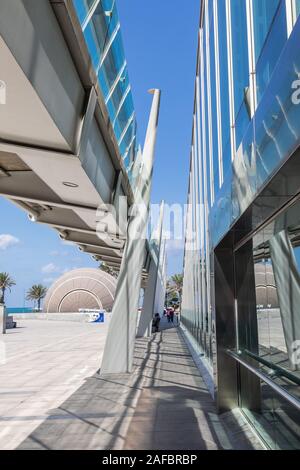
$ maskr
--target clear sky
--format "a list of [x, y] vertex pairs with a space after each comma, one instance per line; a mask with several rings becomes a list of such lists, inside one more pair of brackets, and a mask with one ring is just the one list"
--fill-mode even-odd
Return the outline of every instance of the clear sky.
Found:
[[[157, 204], [163, 199], [169, 204], [186, 202], [191, 135], [198, 25], [200, 0], [116, 0], [121, 25], [137, 117], [140, 141], [143, 143], [152, 97], [146, 93], [148, 89], [156, 87], [162, 89], [162, 97], [152, 196], [152, 201]], [[77, 247], [62, 243], [55, 231], [47, 227], [30, 222], [25, 213], [6, 200], [0, 198], [1, 225], [0, 230], [0, 271], [8, 271], [18, 283], [7, 297], [7, 305], [17, 307], [24, 306], [24, 294], [33, 283], [42, 283], [48, 286], [63, 272], [73, 268], [98, 265], [87, 255], [80, 253]], [[182, 271], [182, 244], [169, 244], [168, 255], [168, 268], [169, 274]]]

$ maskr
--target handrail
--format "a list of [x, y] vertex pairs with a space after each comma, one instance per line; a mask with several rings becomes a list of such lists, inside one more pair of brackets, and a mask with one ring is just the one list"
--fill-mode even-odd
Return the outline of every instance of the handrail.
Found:
[[244, 353], [252, 358], [273, 370], [278, 373], [278, 375], [286, 377], [289, 380], [293, 382], [297, 385], [300, 385], [300, 378], [297, 377], [283, 368], [247, 350], [243, 350]]
[[227, 354], [254, 374], [258, 377], [273, 389], [277, 393], [287, 401], [294, 407], [300, 411], [300, 401], [296, 397], [292, 395], [288, 392], [282, 387], [278, 385], [264, 373], [255, 367], [250, 365], [247, 361], [243, 359], [236, 353], [230, 350], [227, 350]]

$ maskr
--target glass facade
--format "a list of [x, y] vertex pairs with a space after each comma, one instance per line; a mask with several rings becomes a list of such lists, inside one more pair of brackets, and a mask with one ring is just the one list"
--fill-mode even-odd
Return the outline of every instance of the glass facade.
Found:
[[287, 39], [287, 29], [286, 6], [284, 0], [255, 0], [253, 5], [254, 25], [254, 36], [256, 63], [257, 91], [258, 100], [259, 102], [264, 93], [269, 82], [279, 56]]
[[137, 127], [133, 101], [124, 51], [117, 10], [115, 0], [72, 0], [83, 31], [84, 36], [98, 80], [99, 85], [103, 96], [123, 161], [129, 173], [132, 167], [132, 164], [135, 159], [138, 148], [137, 133]]
[[232, 74], [234, 94], [234, 106], [235, 126], [237, 130], [236, 135], [236, 146], [238, 147], [241, 141], [241, 137], [245, 131], [250, 120], [247, 98], [248, 100], [249, 80], [249, 64], [248, 57], [245, 53], [248, 49], [247, 27], [246, 6], [246, 2], [242, 0], [230, 0], [231, 24], [232, 59]]
[[[227, 50], [223, 47], [219, 47], [219, 58], [220, 81], [222, 88], [222, 92], [220, 95], [221, 130], [222, 138], [222, 157], [223, 175], [226, 176], [230, 170], [231, 164], [230, 130], [229, 86], [228, 67], [228, 59]], [[220, 0], [216, 3], [217, 13], [218, 37], [219, 46], [226, 45], [227, 41], [227, 30], [226, 7], [226, 0]]]
[[[219, 408], [224, 410], [238, 406], [257, 429], [266, 445], [275, 449], [291, 449], [300, 448], [300, 295], [300, 202], [288, 203], [298, 193], [300, 170], [298, 163], [290, 174], [287, 169], [300, 145], [300, 65], [299, 46], [300, 38], [299, 1], [269, 0], [203, 0], [198, 49], [198, 62], [187, 215], [181, 319], [186, 332], [208, 368], [217, 390]], [[280, 172], [282, 180], [274, 180]], [[277, 215], [269, 219], [272, 210]]]
[[[299, 313], [300, 297], [300, 247], [298, 238], [300, 223], [300, 202], [297, 202], [277, 217], [235, 253], [235, 267], [237, 279], [237, 327], [239, 331], [236, 352], [250, 365], [254, 366], [267, 377], [271, 377], [272, 381], [296, 400], [300, 400], [300, 366], [299, 361], [300, 317]], [[262, 380], [257, 384], [256, 403], [251, 405], [248, 415], [252, 420], [257, 420], [262, 429], [263, 435], [271, 447], [281, 449], [296, 449], [300, 441], [300, 412], [287, 403]], [[241, 407], [247, 402], [247, 380], [242, 373], [240, 378], [241, 382]], [[247, 257], [247, 266], [245, 270], [245, 257]], [[244, 293], [248, 291], [246, 299]]]

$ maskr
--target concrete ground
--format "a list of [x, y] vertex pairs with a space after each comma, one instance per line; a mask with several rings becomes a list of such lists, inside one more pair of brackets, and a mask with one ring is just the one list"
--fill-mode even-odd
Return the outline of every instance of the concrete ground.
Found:
[[0, 336], [0, 449], [15, 449], [47, 418], [51, 409], [57, 408], [78, 390], [85, 380], [96, 372], [100, 365], [107, 331], [107, 324], [94, 324], [57, 321], [35, 320], [19, 320], [17, 329], [7, 330], [7, 334]]
[[[219, 417], [213, 401], [193, 360], [180, 331], [176, 328], [165, 329], [154, 335], [150, 340], [140, 339], [136, 341], [134, 372], [130, 375], [126, 374], [99, 376], [95, 371], [99, 363], [102, 336], [99, 330], [94, 330], [95, 325], [87, 325], [87, 330], [73, 330], [74, 339], [66, 329], [67, 337], [64, 341], [52, 343], [39, 357], [39, 370], [36, 370], [34, 383], [39, 380], [39, 375], [43, 376], [44, 383], [36, 403], [34, 389], [30, 379], [10, 387], [11, 394], [6, 397], [10, 407], [2, 416], [2, 428], [9, 427], [0, 439], [0, 448], [37, 449], [113, 449], [172, 450], [233, 449], [261, 449], [261, 445], [238, 410]], [[59, 360], [63, 352], [67, 357], [67, 365], [59, 375], [54, 369], [64, 364]], [[47, 375], [45, 361], [51, 361], [51, 352], [53, 356], [51, 365], [52, 377]], [[19, 425], [23, 428], [23, 441], [18, 433]], [[25, 404], [21, 403], [18, 394], [22, 395]], [[25, 358], [23, 366], [30, 368]], [[14, 377], [15, 382], [21, 370]], [[90, 367], [90, 375], [85, 367]], [[89, 360], [89, 366], [83, 364]], [[13, 399], [17, 401], [14, 408]]]

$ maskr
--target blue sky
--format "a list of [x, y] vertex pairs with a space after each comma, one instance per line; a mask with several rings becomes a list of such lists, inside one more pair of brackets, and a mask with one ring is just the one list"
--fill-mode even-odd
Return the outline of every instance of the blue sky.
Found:
[[[159, 203], [163, 198], [169, 204], [186, 202], [191, 134], [195, 72], [196, 64], [197, 30], [199, 22], [199, 0], [187, 0], [183, 3], [178, 0], [117, 0], [117, 4], [121, 25], [138, 123], [140, 140], [143, 143], [152, 98], [146, 91], [151, 88], [157, 87], [162, 89], [162, 98], [152, 195], [152, 202]], [[87, 255], [80, 253], [77, 247], [63, 244], [56, 233], [48, 227], [35, 224], [29, 221], [25, 213], [6, 200], [0, 198], [1, 225], [0, 230], [0, 271], [8, 271], [18, 283], [7, 297], [7, 305], [17, 307], [24, 305], [24, 294], [33, 283], [43, 283], [49, 286], [52, 281], [65, 271], [73, 268], [98, 265]], [[168, 258], [168, 268], [169, 274], [182, 271], [182, 248], [169, 247]]]

